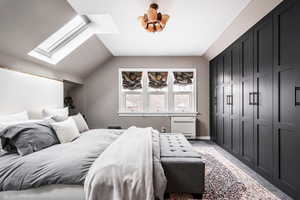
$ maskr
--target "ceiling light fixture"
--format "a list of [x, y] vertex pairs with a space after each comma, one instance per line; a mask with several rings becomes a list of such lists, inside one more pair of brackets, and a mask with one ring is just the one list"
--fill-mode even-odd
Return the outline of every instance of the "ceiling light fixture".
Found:
[[168, 21], [170, 16], [165, 14], [164, 15], [159, 12], [158, 14], [158, 8], [159, 8], [158, 4], [154, 3], [152, 3], [149, 7], [148, 11], [143, 15], [145, 16], [141, 16], [138, 18], [140, 23], [144, 29], [145, 28], [148, 32], [158, 32], [162, 31], [165, 27], [167, 22]]

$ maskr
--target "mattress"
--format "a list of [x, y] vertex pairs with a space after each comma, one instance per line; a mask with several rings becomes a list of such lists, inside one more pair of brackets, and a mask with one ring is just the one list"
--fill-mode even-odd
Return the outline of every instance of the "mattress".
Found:
[[3, 200], [71, 200], [69, 199], [76, 200], [85, 200], [83, 186], [77, 185], [51, 185], [47, 186], [43, 186], [39, 188], [30, 189], [26, 190], [18, 191], [12, 191], [0, 192], [0, 199]]

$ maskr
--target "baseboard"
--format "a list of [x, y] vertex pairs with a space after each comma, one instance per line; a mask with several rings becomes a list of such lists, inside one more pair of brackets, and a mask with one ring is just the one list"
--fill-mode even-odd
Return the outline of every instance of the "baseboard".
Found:
[[196, 139], [203, 140], [210, 140], [210, 136], [196, 136]]

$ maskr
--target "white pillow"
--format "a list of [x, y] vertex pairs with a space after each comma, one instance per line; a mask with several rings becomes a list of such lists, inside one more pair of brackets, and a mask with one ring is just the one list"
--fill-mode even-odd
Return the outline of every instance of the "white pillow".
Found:
[[84, 118], [81, 114], [82, 113], [79, 113], [76, 115], [71, 116], [71, 117], [75, 122], [80, 133], [84, 132], [89, 130], [89, 128]]
[[69, 110], [68, 107], [64, 107], [66, 108], [54, 109], [44, 109], [43, 112], [43, 116], [46, 117], [50, 117], [56, 121], [58, 122], [63, 121], [67, 119], [69, 114]]
[[21, 121], [25, 121], [29, 120], [28, 114], [27, 111], [22, 111], [24, 112], [16, 113], [17, 114], [4, 115], [0, 116], [0, 122], [3, 123], [11, 123]]
[[68, 118], [67, 120], [60, 122], [53, 123], [51, 124], [56, 133], [57, 136], [61, 144], [62, 143], [66, 143], [71, 142], [78, 137], [79, 137], [79, 131], [73, 119], [72, 118]]

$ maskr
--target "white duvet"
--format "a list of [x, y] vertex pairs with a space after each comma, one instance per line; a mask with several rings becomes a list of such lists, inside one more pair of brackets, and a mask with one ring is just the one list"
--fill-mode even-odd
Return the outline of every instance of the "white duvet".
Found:
[[163, 170], [159, 161], [159, 145], [153, 145], [154, 143], [159, 144], [158, 133], [151, 128], [140, 128], [132, 127], [127, 130], [101, 154], [93, 164], [88, 173], [85, 180], [84, 188], [86, 196], [86, 200], [151, 200], [157, 197], [163, 200], [163, 196], [166, 186], [166, 179]]

